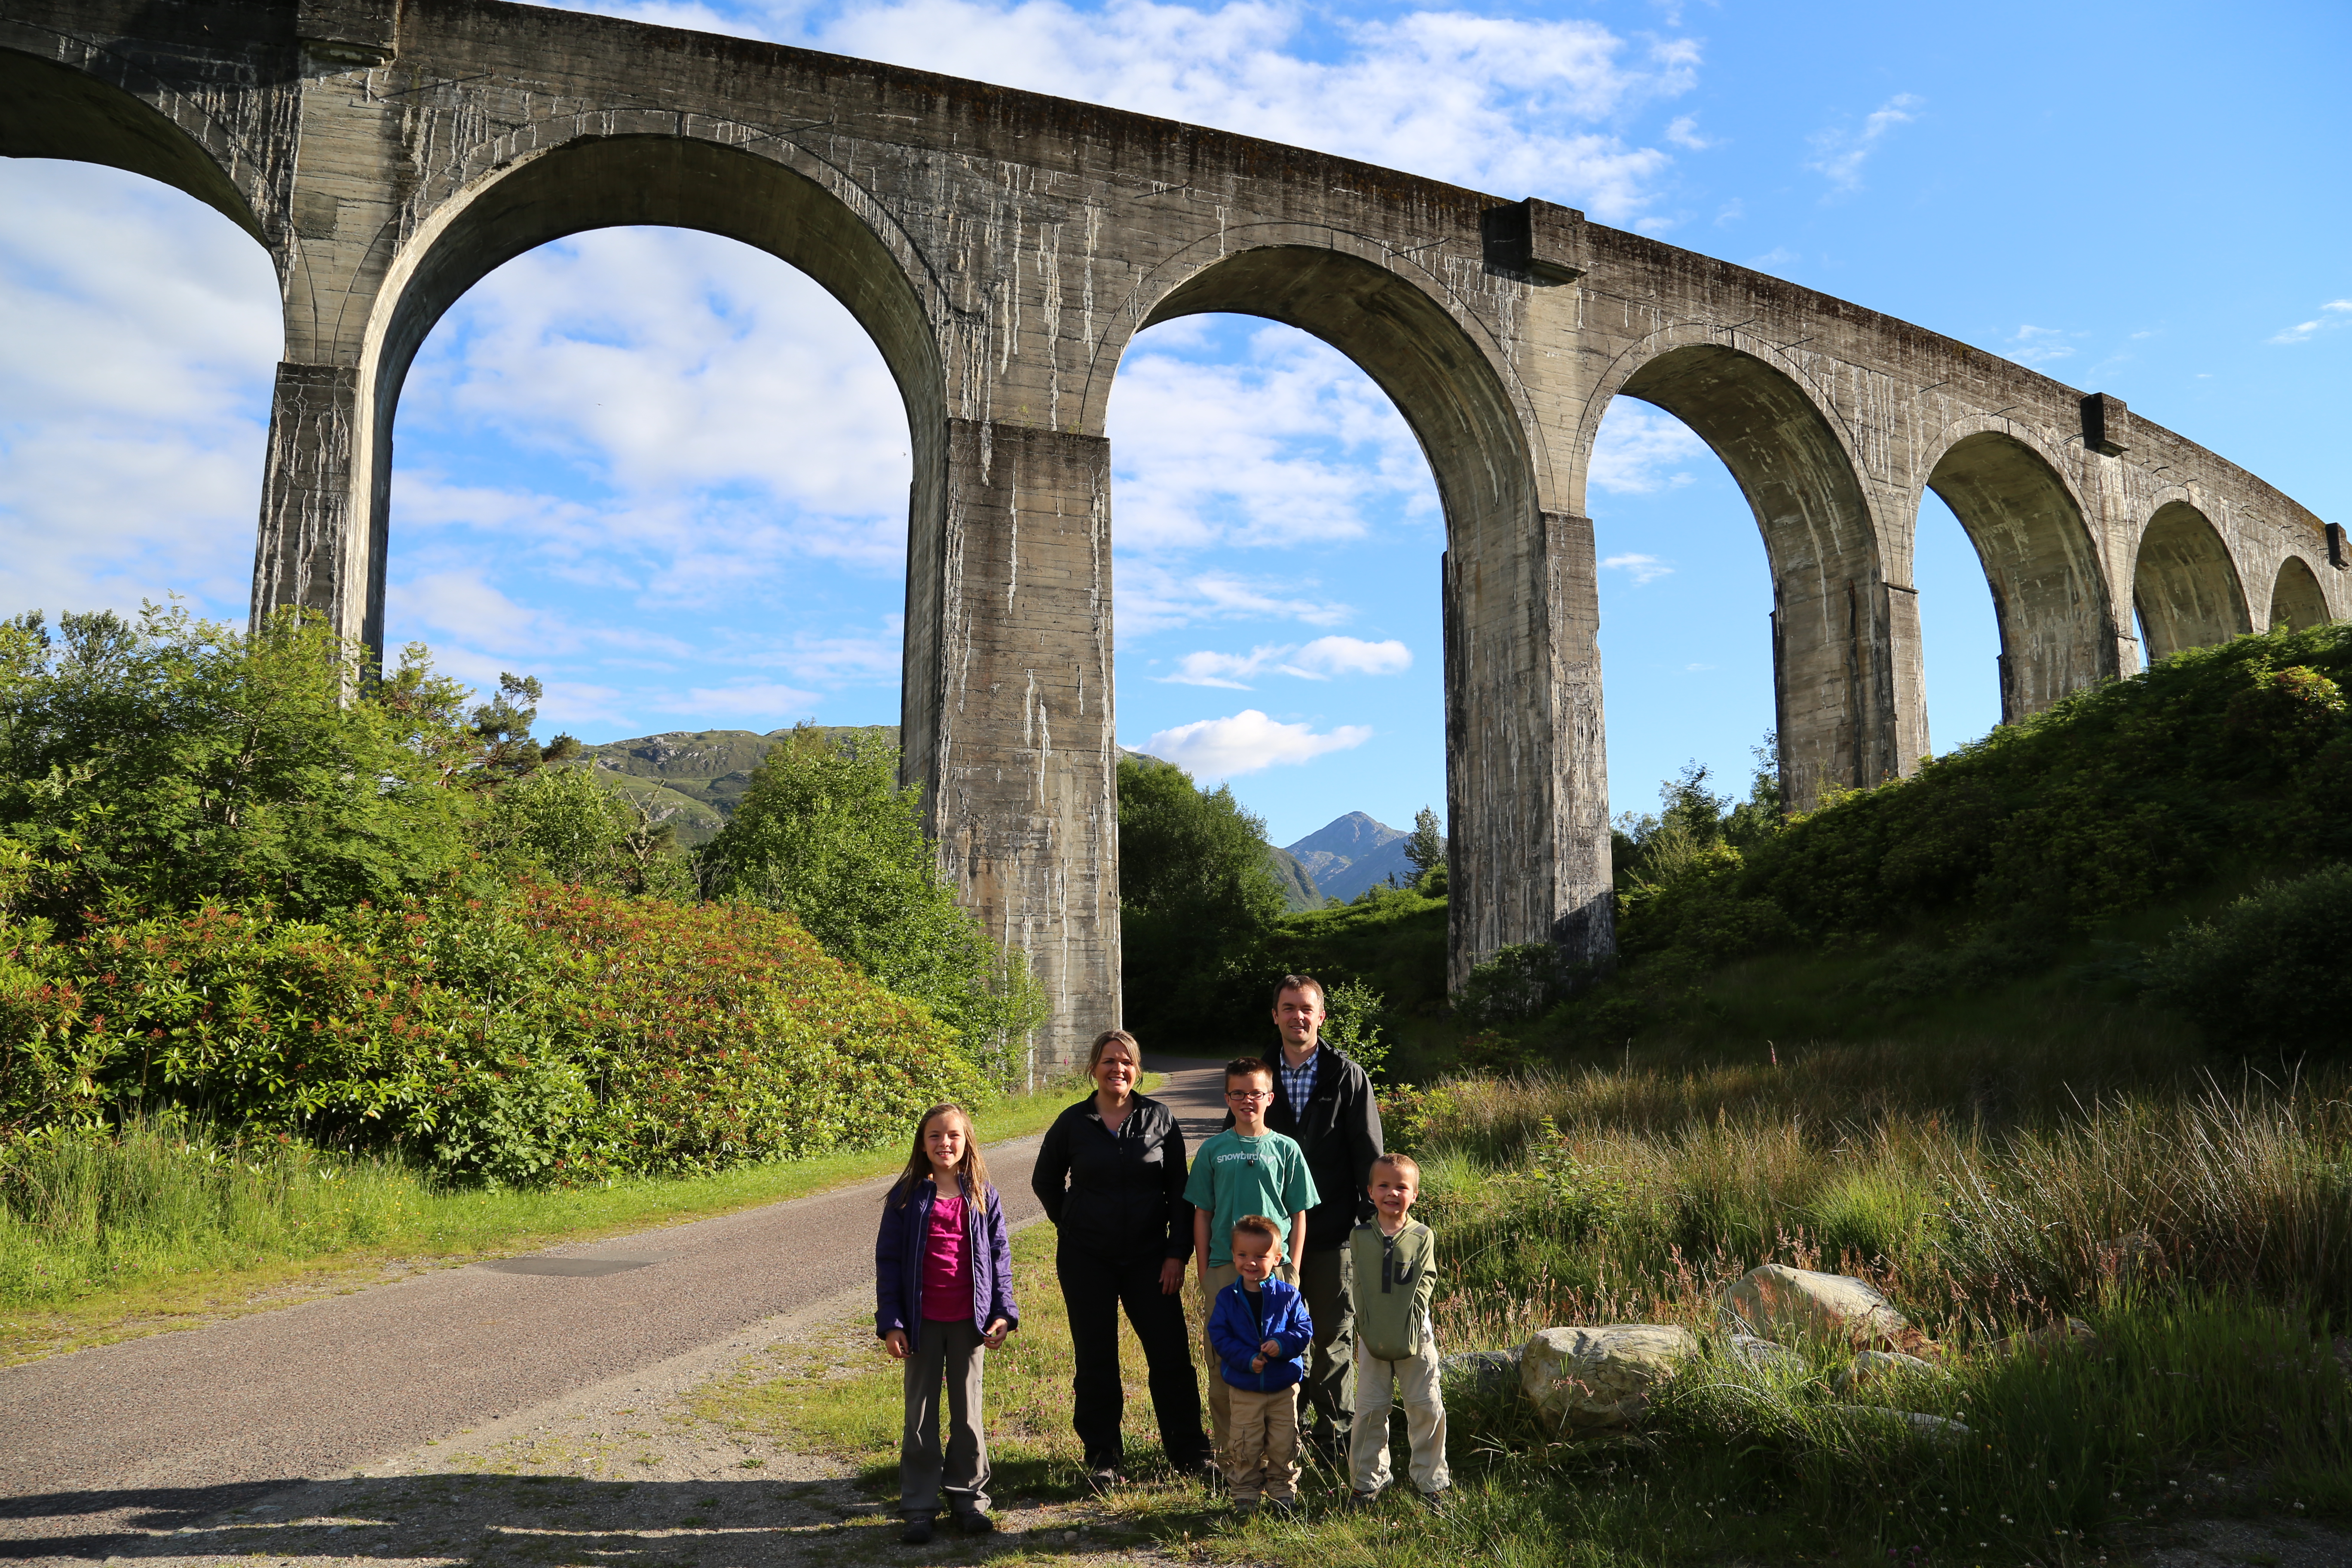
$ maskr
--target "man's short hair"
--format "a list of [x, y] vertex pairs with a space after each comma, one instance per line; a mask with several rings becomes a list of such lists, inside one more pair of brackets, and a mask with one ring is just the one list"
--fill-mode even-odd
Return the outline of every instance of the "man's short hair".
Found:
[[1226, 1064], [1223, 1070], [1223, 1081], [1228, 1088], [1234, 1078], [1265, 1075], [1270, 1086], [1274, 1080], [1273, 1068], [1260, 1058], [1236, 1058]]
[[1285, 993], [1293, 990], [1312, 990], [1316, 994], [1318, 1005], [1328, 1007], [1328, 994], [1322, 983], [1309, 974], [1292, 973], [1284, 976], [1278, 984], [1273, 1000], [1275, 1005], [1278, 1006]]
[[1231, 1239], [1235, 1242], [1245, 1233], [1264, 1236], [1269, 1240], [1275, 1252], [1280, 1254], [1286, 1250], [1283, 1231], [1277, 1221], [1266, 1215], [1253, 1214], [1241, 1216], [1234, 1222]]
[[1401, 1152], [1382, 1152], [1370, 1163], [1370, 1170], [1375, 1171], [1382, 1164], [1390, 1165], [1400, 1173], [1411, 1176], [1417, 1190], [1420, 1183], [1421, 1173], [1417, 1162], [1411, 1156]]

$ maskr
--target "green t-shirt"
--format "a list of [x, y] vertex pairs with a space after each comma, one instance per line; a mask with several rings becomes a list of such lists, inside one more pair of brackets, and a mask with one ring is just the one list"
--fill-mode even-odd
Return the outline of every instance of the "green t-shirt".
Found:
[[1286, 1250], [1291, 1215], [1316, 1207], [1320, 1199], [1299, 1145], [1287, 1136], [1271, 1131], [1249, 1139], [1228, 1128], [1212, 1137], [1194, 1155], [1185, 1192], [1187, 1201], [1210, 1213], [1209, 1263], [1212, 1267], [1230, 1264], [1232, 1228], [1237, 1219], [1251, 1213], [1266, 1215], [1283, 1226]]

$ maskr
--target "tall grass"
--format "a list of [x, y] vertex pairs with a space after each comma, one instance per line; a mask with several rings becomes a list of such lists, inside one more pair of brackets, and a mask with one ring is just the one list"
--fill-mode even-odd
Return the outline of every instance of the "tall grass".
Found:
[[[892, 1171], [904, 1157], [901, 1128], [876, 1128], [874, 1151], [751, 1166], [708, 1177], [620, 1179], [579, 1186], [496, 1190], [450, 1186], [396, 1161], [331, 1152], [270, 1135], [241, 1137], [178, 1113], [128, 1121], [109, 1138], [20, 1143], [0, 1153], [0, 1310], [41, 1312], [71, 1306], [85, 1318], [136, 1292], [140, 1308], [173, 1309], [177, 1282], [215, 1282], [307, 1267], [361, 1266], [390, 1257], [448, 1258], [680, 1220], [787, 1198]], [[975, 1119], [984, 1140], [1036, 1132], [1082, 1090], [1059, 1082], [981, 1108]], [[32, 1342], [51, 1348], [62, 1343], [43, 1331]]]

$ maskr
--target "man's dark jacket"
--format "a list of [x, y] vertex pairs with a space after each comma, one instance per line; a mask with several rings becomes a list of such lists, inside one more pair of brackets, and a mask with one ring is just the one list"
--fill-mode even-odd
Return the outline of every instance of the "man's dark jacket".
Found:
[[1317, 1080], [1305, 1108], [1290, 1106], [1284, 1085], [1282, 1047], [1278, 1043], [1263, 1054], [1275, 1071], [1275, 1099], [1265, 1116], [1269, 1129], [1291, 1138], [1300, 1145], [1321, 1201], [1309, 1212], [1307, 1247], [1317, 1251], [1345, 1247], [1360, 1218], [1370, 1212], [1365, 1192], [1371, 1163], [1383, 1150], [1381, 1124], [1369, 1076], [1360, 1065], [1327, 1043], [1319, 1045]]

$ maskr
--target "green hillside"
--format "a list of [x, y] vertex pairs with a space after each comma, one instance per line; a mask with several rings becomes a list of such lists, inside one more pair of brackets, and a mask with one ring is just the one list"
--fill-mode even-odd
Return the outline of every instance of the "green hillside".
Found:
[[1265, 858], [1267, 868], [1281, 889], [1286, 910], [1293, 912], [1322, 910], [1328, 900], [1312, 876], [1295, 856], [1281, 847], [1269, 845], [1265, 847]]
[[[681, 846], [693, 847], [714, 837], [741, 798], [753, 770], [778, 742], [792, 731], [787, 728], [763, 733], [737, 730], [672, 731], [584, 747], [578, 763], [594, 769], [598, 777], [634, 800], [646, 802], [661, 820], [674, 825]], [[898, 726], [877, 726], [894, 746], [898, 739]], [[852, 733], [852, 727], [822, 727], [818, 734]]]

